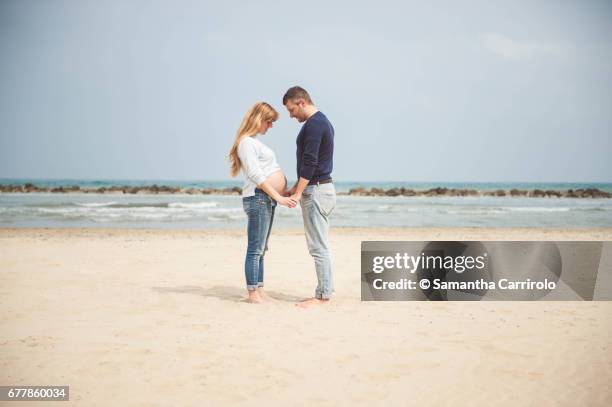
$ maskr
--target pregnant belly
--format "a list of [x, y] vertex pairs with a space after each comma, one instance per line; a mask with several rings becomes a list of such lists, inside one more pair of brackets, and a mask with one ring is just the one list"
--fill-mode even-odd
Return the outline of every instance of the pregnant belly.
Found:
[[278, 170], [268, 176], [266, 180], [270, 185], [274, 189], [281, 194], [283, 193], [286, 188], [287, 181], [285, 176], [282, 170]]

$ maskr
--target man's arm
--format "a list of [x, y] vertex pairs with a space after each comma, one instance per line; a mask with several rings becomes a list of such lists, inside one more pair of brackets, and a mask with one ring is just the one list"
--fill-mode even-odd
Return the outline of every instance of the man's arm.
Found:
[[302, 177], [300, 177], [300, 178], [294, 187], [290, 190], [291, 196], [294, 200], [299, 201], [305, 188], [308, 186], [309, 180]]
[[316, 126], [310, 125], [306, 130], [307, 133], [304, 136], [304, 147], [301, 167], [299, 170], [299, 179], [295, 186], [290, 191], [291, 197], [297, 200], [301, 199], [302, 194], [309, 182], [313, 177], [318, 165], [318, 156], [323, 136], [323, 132], [320, 126]]

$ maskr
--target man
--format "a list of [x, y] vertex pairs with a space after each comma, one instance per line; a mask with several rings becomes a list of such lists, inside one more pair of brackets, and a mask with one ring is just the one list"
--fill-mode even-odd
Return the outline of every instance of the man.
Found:
[[298, 86], [289, 89], [283, 97], [283, 104], [287, 109], [291, 117], [303, 124], [296, 141], [297, 147], [297, 168], [298, 182], [288, 191], [292, 198], [300, 202], [306, 238], [309, 252], [314, 259], [318, 282], [315, 292], [315, 296], [298, 304], [299, 306], [306, 307], [328, 304], [334, 290], [330, 248], [328, 239], [329, 227], [329, 217], [336, 204], [336, 194], [331, 175], [333, 164], [334, 130], [326, 116], [315, 107], [307, 91]]

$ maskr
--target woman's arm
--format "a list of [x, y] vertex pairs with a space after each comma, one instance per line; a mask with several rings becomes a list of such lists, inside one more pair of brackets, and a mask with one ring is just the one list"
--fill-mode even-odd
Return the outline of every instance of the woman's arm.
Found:
[[246, 177], [252, 181], [269, 196], [280, 204], [292, 208], [297, 205], [297, 201], [291, 198], [281, 196], [266, 180], [266, 178], [259, 164], [256, 148], [252, 140], [248, 139], [244, 139], [239, 145], [238, 150], [238, 155], [241, 161]]
[[258, 185], [264, 182], [266, 178], [259, 164], [257, 151], [255, 143], [250, 137], [245, 137], [240, 143], [237, 151], [246, 177]]
[[273, 199], [280, 204], [292, 208], [297, 205], [297, 201], [290, 197], [284, 197], [278, 193], [275, 189], [271, 187], [267, 180], [257, 185], [257, 186], [269, 195]]

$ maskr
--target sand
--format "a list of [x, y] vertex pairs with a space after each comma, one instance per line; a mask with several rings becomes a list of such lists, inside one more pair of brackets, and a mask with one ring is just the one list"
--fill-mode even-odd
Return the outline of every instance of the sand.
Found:
[[[314, 309], [295, 308], [294, 302], [312, 295], [316, 277], [301, 230], [274, 230], [266, 263], [266, 288], [279, 302], [261, 306], [245, 303], [243, 267], [246, 231], [194, 231], [78, 229], [0, 229], [0, 385], [70, 385], [70, 401], [52, 405], [104, 406], [309, 405], [453, 405], [612, 406], [612, 302], [360, 302], [360, 241], [374, 240], [612, 240], [612, 229], [570, 230], [507, 229], [333, 229], [331, 237], [336, 275], [336, 297], [331, 305]], [[13, 402], [17, 407], [36, 403]]]

